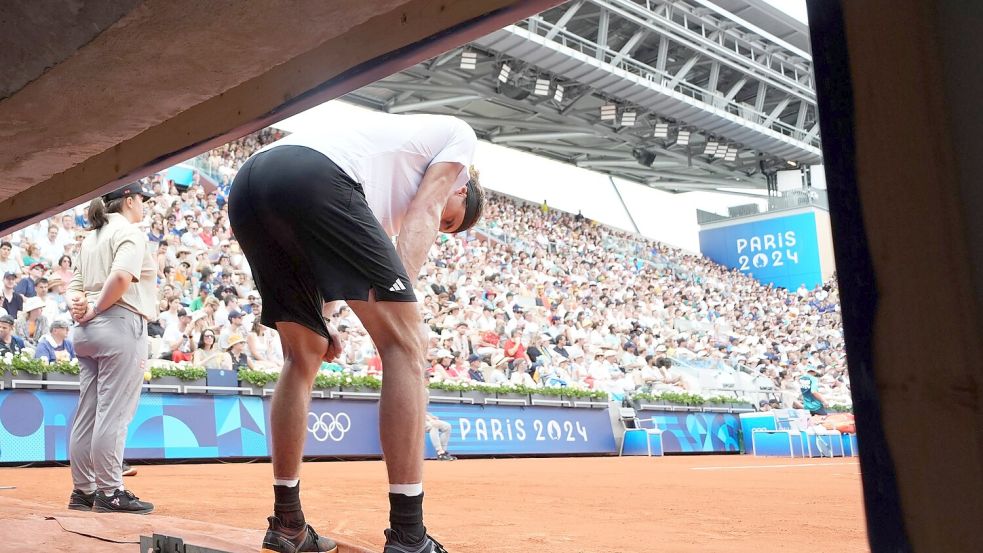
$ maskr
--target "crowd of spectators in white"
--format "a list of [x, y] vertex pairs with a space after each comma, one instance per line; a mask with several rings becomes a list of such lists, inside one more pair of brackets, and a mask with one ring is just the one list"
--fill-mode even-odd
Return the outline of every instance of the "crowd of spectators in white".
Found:
[[[465, 235], [440, 235], [415, 287], [430, 335], [428, 374], [433, 381], [582, 388], [609, 391], [615, 398], [636, 391], [672, 391], [722, 395], [732, 391], [770, 389], [781, 404], [789, 407], [799, 391], [797, 377], [810, 368], [818, 372], [821, 391], [836, 404], [850, 403], [836, 280], [812, 289], [785, 290], [769, 287], [699, 256], [546, 207], [491, 194], [483, 223]], [[157, 174], [146, 183], [158, 196], [149, 201], [144, 224], [158, 263], [161, 312], [152, 354], [155, 359], [211, 368], [278, 370], [283, 357], [276, 331], [258, 324], [263, 302], [253, 286], [247, 262], [230, 232], [225, 199], [236, 170], [252, 152], [281, 135], [268, 128], [200, 157], [202, 170], [186, 190]], [[63, 295], [85, 226], [84, 205], [5, 237], [0, 245], [0, 269], [4, 274], [3, 307], [14, 322], [8, 326], [0, 317], [0, 355], [16, 337], [35, 350], [43, 339], [64, 342], [65, 326], [50, 323], [70, 320]], [[345, 305], [326, 315], [345, 339], [342, 357], [321, 370], [381, 376], [382, 368], [370, 339]]]

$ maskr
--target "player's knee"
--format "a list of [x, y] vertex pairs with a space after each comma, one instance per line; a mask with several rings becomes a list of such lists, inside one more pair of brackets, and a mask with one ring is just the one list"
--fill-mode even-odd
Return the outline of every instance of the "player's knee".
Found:
[[418, 376], [422, 382], [425, 373], [424, 368], [425, 357], [421, 346], [414, 338], [397, 340], [390, 343], [378, 346], [379, 352], [385, 370], [392, 370], [407, 371]]
[[291, 348], [284, 348], [284, 360], [282, 372], [291, 372], [305, 377], [312, 380], [316, 375], [320, 366], [322, 354], [313, 349]]

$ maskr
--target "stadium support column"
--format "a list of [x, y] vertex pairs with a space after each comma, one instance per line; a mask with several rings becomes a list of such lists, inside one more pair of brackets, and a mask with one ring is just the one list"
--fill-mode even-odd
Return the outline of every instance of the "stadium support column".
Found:
[[857, 417], [869, 537], [873, 551], [974, 551], [983, 540], [983, 339], [983, 192], [978, 185], [978, 147], [983, 128], [983, 73], [983, 36], [976, 27], [983, 18], [983, 3], [951, 0], [872, 0], [865, 2], [809, 0], [809, 14], [829, 198], [852, 389]]
[[630, 210], [624, 200], [617, 185], [614, 180], [613, 177], [609, 176], [609, 179], [616, 194], [629, 220], [630, 221], [635, 232], [640, 234], [640, 231], [632, 215]]

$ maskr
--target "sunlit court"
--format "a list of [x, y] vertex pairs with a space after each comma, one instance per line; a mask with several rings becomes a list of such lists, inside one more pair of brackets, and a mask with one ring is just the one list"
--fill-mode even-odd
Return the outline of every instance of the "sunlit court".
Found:
[[[449, 463], [427, 462], [427, 517], [445, 547], [474, 553], [541, 552], [756, 552], [764, 548], [794, 552], [808, 544], [809, 551], [846, 553], [867, 551], [858, 464], [855, 459], [810, 459], [766, 458], [730, 455], [683, 457], [477, 459]], [[233, 464], [138, 465], [139, 475], [126, 480], [162, 506], [151, 518], [166, 517], [171, 528], [194, 528], [191, 537], [208, 536], [217, 541], [188, 538], [189, 542], [237, 552], [253, 551], [263, 533], [257, 527], [272, 496], [267, 487], [253, 484], [268, 481], [270, 467], [267, 463]], [[376, 551], [384, 540], [378, 528], [385, 523], [387, 504], [379, 492], [385, 472], [381, 461], [307, 463], [304, 468], [305, 508], [309, 519], [344, 544]], [[59, 519], [99, 519], [99, 515], [64, 510], [64, 488], [71, 485], [67, 467], [0, 469], [0, 485], [13, 485], [17, 489], [0, 491], [0, 511], [7, 518], [3, 551], [38, 551], [40, 535], [54, 548], [83, 543], [107, 552], [133, 553], [136, 545], [107, 543], [53, 530]], [[136, 529], [150, 529], [155, 523], [145, 518], [126, 516], [117, 524]], [[92, 529], [123, 536], [122, 529], [99, 526]], [[195, 528], [195, 521], [215, 523], [214, 529]]]

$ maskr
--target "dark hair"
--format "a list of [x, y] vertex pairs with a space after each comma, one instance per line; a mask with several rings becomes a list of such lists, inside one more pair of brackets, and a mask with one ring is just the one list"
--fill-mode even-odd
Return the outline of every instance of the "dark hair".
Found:
[[107, 204], [102, 197], [97, 197], [90, 201], [87, 216], [90, 222], [90, 228], [93, 230], [98, 230], [108, 222], [107, 213], [120, 213], [125, 198], [121, 197], [110, 201]]
[[0, 248], [5, 247], [7, 247], [13, 249], [11, 242], [7, 241], [4, 241], [0, 242]]
[[60, 266], [65, 259], [68, 259], [70, 268], [72, 264], [71, 256], [67, 255], [62, 255], [59, 259], [57, 265]]
[[465, 200], [465, 214], [461, 225], [451, 233], [459, 233], [467, 230], [474, 226], [482, 217], [485, 206], [485, 192], [479, 181], [479, 173], [472, 165], [469, 169], [469, 175], [470, 179], [467, 183], [467, 194]]
[[205, 342], [204, 341], [206, 334], [210, 334], [213, 338], [213, 342], [212, 347], [216, 347], [218, 343], [217, 341], [218, 339], [213, 329], [207, 329], [202, 332], [199, 339], [198, 348], [200, 349], [204, 349]]

